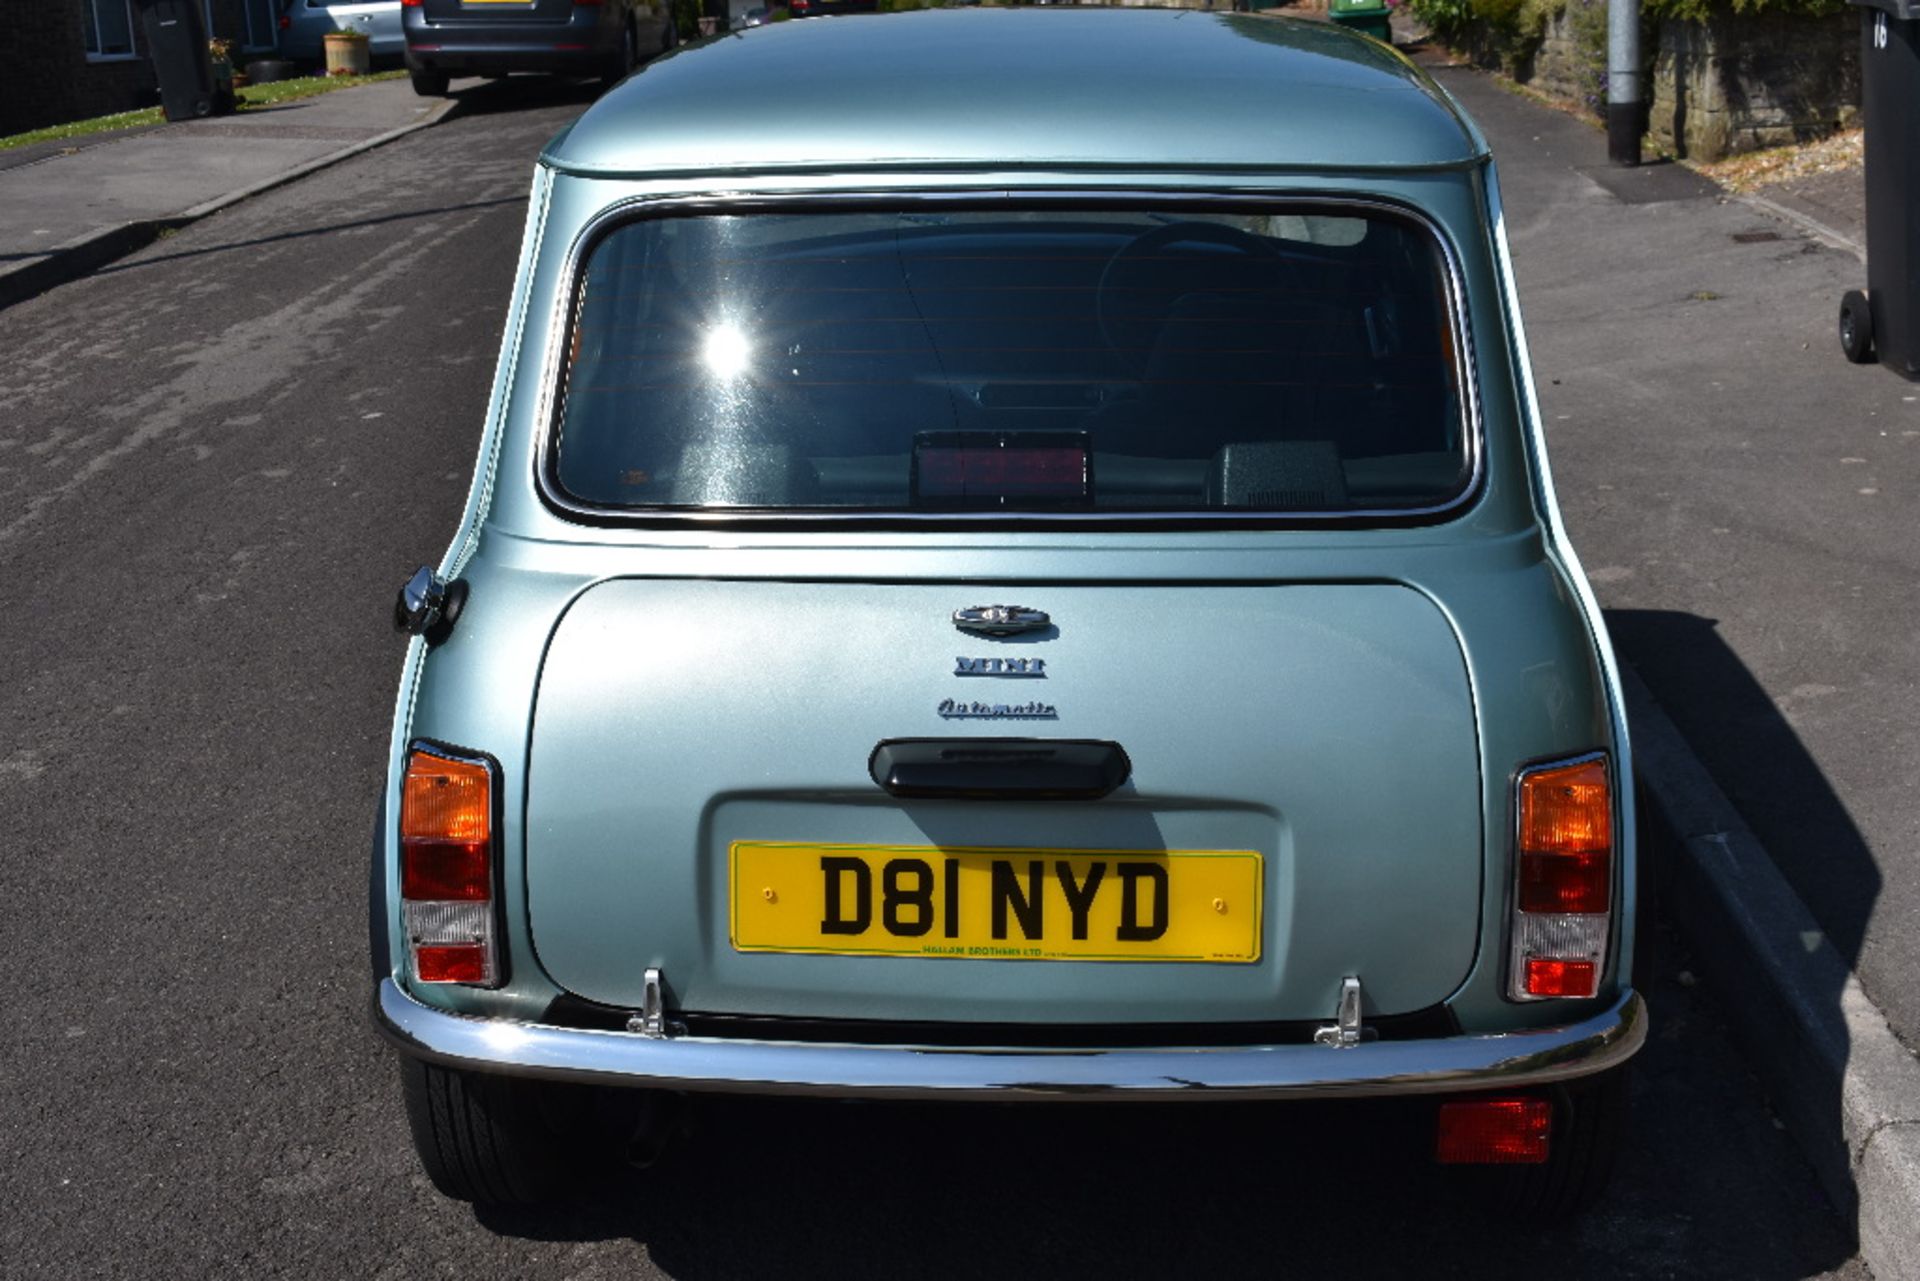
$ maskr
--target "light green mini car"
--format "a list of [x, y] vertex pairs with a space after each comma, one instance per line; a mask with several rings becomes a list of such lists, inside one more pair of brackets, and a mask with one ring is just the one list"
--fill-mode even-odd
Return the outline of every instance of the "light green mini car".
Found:
[[[1321, 24], [1191, 11], [978, 8], [770, 25], [665, 56], [596, 104], [541, 156], [473, 491], [448, 553], [403, 590], [396, 621], [411, 633], [370, 880], [377, 1023], [401, 1053], [413, 1134], [434, 1183], [453, 1197], [516, 1202], [550, 1194], [594, 1147], [657, 1143], [668, 1101], [690, 1090], [1025, 1102], [1426, 1096], [1439, 1161], [1507, 1166], [1523, 1209], [1562, 1214], [1597, 1191], [1620, 1131], [1624, 1066], [1646, 1035], [1633, 988], [1634, 822], [1624, 712], [1601, 619], [1556, 515], [1491, 161], [1478, 130], [1424, 74], [1382, 44]], [[805, 101], [801, 125], [766, 105]]]

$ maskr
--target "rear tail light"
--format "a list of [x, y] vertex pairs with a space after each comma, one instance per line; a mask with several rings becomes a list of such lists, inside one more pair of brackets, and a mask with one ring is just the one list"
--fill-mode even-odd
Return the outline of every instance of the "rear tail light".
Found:
[[402, 7], [423, 7], [425, 0], [401, 0]]
[[1441, 1164], [1539, 1164], [1547, 1160], [1551, 1129], [1551, 1104], [1544, 1098], [1519, 1097], [1443, 1103], [1439, 1111], [1435, 1157]]
[[1517, 841], [1509, 994], [1515, 1000], [1593, 996], [1605, 971], [1610, 937], [1613, 876], [1613, 812], [1608, 761], [1603, 753], [1523, 770], [1516, 783]]
[[403, 921], [415, 981], [495, 986], [499, 980], [495, 930], [494, 850], [492, 841], [494, 770], [488, 762], [417, 747], [409, 753], [400, 806], [400, 875]]

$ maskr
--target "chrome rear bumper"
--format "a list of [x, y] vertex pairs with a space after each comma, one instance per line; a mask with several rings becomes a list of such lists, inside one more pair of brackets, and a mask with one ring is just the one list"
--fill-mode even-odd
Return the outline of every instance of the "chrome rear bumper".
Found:
[[1413, 1041], [1377, 1041], [1346, 1048], [1295, 1044], [1207, 1049], [1003, 1050], [748, 1041], [683, 1036], [657, 1040], [635, 1034], [480, 1019], [445, 1012], [416, 1001], [389, 978], [380, 982], [375, 1003], [375, 1022], [402, 1052], [442, 1064], [520, 1076], [697, 1091], [901, 1098], [1084, 1099], [1314, 1098], [1457, 1092], [1534, 1085], [1596, 1073], [1628, 1060], [1647, 1035], [1644, 1002], [1628, 991], [1607, 1011], [1577, 1024], [1502, 1034]]

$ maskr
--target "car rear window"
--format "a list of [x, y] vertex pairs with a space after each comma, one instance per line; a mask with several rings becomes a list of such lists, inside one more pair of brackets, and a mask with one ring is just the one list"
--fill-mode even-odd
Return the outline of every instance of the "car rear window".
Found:
[[1411, 218], [1372, 209], [1266, 208], [1256, 210], [1090, 209], [857, 211], [656, 217], [620, 224], [595, 243], [579, 278], [547, 477], [564, 501], [614, 511], [1062, 516], [1413, 513], [1441, 510], [1472, 481], [1472, 428], [1464, 401], [1449, 268], [1433, 233]]

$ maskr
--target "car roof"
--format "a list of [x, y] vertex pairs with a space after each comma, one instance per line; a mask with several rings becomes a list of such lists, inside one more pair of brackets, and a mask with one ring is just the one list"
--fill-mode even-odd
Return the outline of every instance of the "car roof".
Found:
[[660, 176], [795, 171], [842, 173], [880, 169], [1207, 169], [1248, 170], [1425, 168], [1475, 163], [1486, 151], [1477, 129], [1427, 75], [1388, 46], [1324, 23], [1206, 10], [973, 6], [902, 13], [825, 17], [770, 24], [691, 44], [652, 63], [607, 94], [548, 146], [543, 159], [558, 170], [593, 175]]

